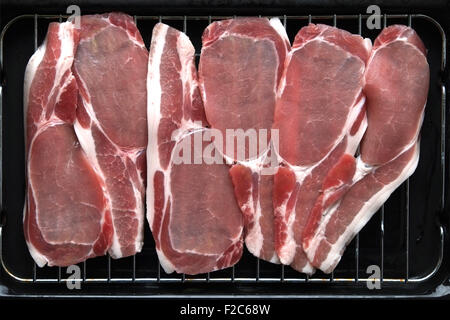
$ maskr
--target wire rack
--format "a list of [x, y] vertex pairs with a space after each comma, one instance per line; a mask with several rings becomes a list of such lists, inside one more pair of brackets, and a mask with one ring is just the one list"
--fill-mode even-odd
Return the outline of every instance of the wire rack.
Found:
[[[107, 266], [103, 277], [87, 277], [88, 266], [86, 262], [79, 264], [82, 270], [82, 277], [74, 280], [84, 283], [148, 283], [152, 284], [189, 282], [224, 283], [285, 283], [356, 283], [368, 281], [368, 278], [360, 277], [360, 247], [359, 234], [354, 238], [354, 269], [353, 276], [345, 277], [335, 277], [334, 273], [317, 277], [311, 277], [298, 273], [297, 277], [293, 277], [286, 274], [287, 267], [280, 265], [277, 272], [272, 272], [271, 277], [261, 276], [261, 261], [255, 257], [255, 277], [243, 277], [236, 275], [238, 266], [231, 268], [230, 276], [214, 277], [213, 273], [198, 277], [190, 277], [185, 274], [172, 276], [163, 275], [162, 269], [159, 265], [154, 275], [150, 277], [142, 277], [136, 274], [136, 256], [132, 257], [132, 265], [129, 271], [130, 277], [112, 277], [111, 262], [111, 257], [105, 257]], [[384, 241], [385, 219], [385, 205], [380, 209], [380, 218], [378, 231], [380, 235], [380, 251], [381, 283], [420, 283], [432, 277], [440, 268], [444, 253], [444, 228], [440, 226], [439, 257], [431, 272], [421, 277], [410, 277], [410, 270], [410, 191], [409, 193], [410, 184], [409, 179], [402, 185], [406, 189], [404, 212], [406, 223], [405, 238], [406, 248], [403, 253], [406, 257], [406, 262], [404, 266], [404, 275], [399, 277], [384, 277], [384, 267], [385, 245]], [[286, 29], [292, 21], [299, 20], [310, 23], [318, 20], [339, 27], [339, 22], [352, 20], [357, 23], [359, 34], [363, 35], [363, 21], [369, 17], [368, 15], [306, 15], [294, 16], [284, 15], [279, 17]], [[429, 16], [418, 14], [385, 14], [380, 17], [385, 28], [391, 19], [401, 20], [404, 24], [412, 26], [416, 20], [424, 20], [435, 26], [441, 37], [441, 50], [440, 71], [444, 72], [446, 65], [446, 35], [440, 24]], [[142, 22], [147, 21], [161, 22], [176, 21], [181, 24], [184, 32], [188, 31], [190, 21], [202, 21], [210, 23], [216, 20], [231, 18], [236, 16], [137, 16], [133, 18], [138, 28]], [[0, 256], [2, 265], [7, 274], [16, 280], [27, 283], [59, 283], [69, 280], [63, 277], [63, 270], [59, 267], [51, 268], [56, 270], [53, 277], [40, 277], [35, 263], [31, 277], [18, 276], [8, 269], [4, 262], [2, 252], [2, 228], [0, 224]], [[439, 107], [441, 111], [440, 161], [442, 178], [441, 203], [441, 209], [444, 210], [445, 180], [445, 122], [446, 90], [445, 84], [441, 81], [437, 80], [440, 91], [440, 105], [435, 107]], [[64, 15], [45, 15], [31, 14], [16, 17], [7, 24], [0, 35], [0, 69], [3, 65], [3, 39], [10, 26], [20, 20], [26, 19], [34, 21], [34, 49], [38, 49], [38, 21], [45, 20], [62, 21], [68, 18]], [[2, 89], [0, 85], [0, 109], [2, 106]], [[199, 57], [199, 51], [195, 54]], [[350, 246], [347, 250], [351, 250]]]

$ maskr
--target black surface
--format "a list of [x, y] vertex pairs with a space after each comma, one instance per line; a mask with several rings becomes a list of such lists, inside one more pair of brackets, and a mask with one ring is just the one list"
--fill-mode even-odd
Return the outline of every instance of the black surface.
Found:
[[[440, 72], [441, 36], [433, 24], [423, 19], [413, 19], [413, 25], [427, 46], [432, 79], [422, 132], [421, 155], [418, 168], [410, 180], [409, 277], [419, 277], [429, 274], [436, 264], [439, 256], [439, 226], [443, 225], [446, 231], [449, 224], [449, 210], [442, 210], [443, 182], [448, 183], [448, 175], [442, 176], [444, 169], [441, 165], [440, 140], [442, 127], [440, 101], [440, 83], [447, 74]], [[2, 83], [4, 90], [2, 117], [3, 132], [2, 143], [2, 185], [4, 226], [3, 231], [3, 258], [7, 268], [18, 277], [32, 277], [33, 265], [24, 241], [22, 229], [22, 213], [25, 189], [22, 98], [23, 74], [27, 61], [34, 51], [33, 19], [24, 19], [14, 23], [5, 35]], [[82, 284], [82, 290], [69, 291], [64, 284], [43, 284], [21, 283], [12, 279], [2, 270], [0, 274], [0, 295], [32, 296], [45, 294], [77, 296], [86, 294], [135, 296], [192, 295], [211, 297], [216, 294], [254, 295], [261, 297], [265, 295], [373, 295], [414, 295], [431, 293], [449, 277], [449, 252], [447, 239], [443, 265], [436, 275], [419, 284], [411, 283], [383, 284], [383, 290], [369, 291], [364, 283], [353, 284], [333, 283], [328, 284], [294, 283], [267, 284], [261, 283], [239, 284], [234, 283], [174, 284]], [[368, 2], [316, 1], [314, 5], [307, 0], [300, 5], [289, 2], [283, 6], [280, 2], [267, 1], [256, 7], [250, 6], [256, 2], [234, 3], [235, 8], [228, 7], [229, 3], [225, 1], [193, 1], [190, 7], [186, 1], [176, 1], [163, 7], [164, 3], [155, 1], [150, 4], [128, 0], [125, 8], [121, 1], [104, 1], [112, 5], [90, 6], [87, 1], [69, 1], [70, 4], [81, 3], [82, 13], [122, 10], [130, 14], [179, 14], [183, 15], [198, 14], [219, 15], [236, 14], [243, 15], [272, 14], [363, 13]], [[388, 199], [385, 207], [384, 260], [384, 278], [404, 277], [406, 272], [406, 243], [405, 184]], [[368, 265], [381, 263], [380, 212], [377, 212], [360, 234], [359, 278], [366, 277], [365, 269]], [[41, 13], [64, 14], [64, 7], [52, 1], [39, 1], [39, 8], [25, 5], [34, 1], [17, 1], [11, 2], [3, 0], [1, 9], [2, 25], [18, 14], [29, 13]], [[446, 31], [449, 11], [446, 5], [436, 9], [428, 3], [427, 7], [417, 1], [397, 1], [389, 7], [383, 8], [383, 13], [425, 13], [436, 19]], [[154, 277], [157, 273], [157, 259], [151, 234], [146, 224], [144, 251], [136, 256], [136, 277]], [[334, 277], [355, 277], [355, 242], [351, 242], [335, 272]], [[245, 251], [244, 255], [236, 268], [236, 277], [256, 277], [256, 259]], [[87, 277], [107, 277], [107, 258], [101, 257], [87, 261]], [[132, 257], [112, 262], [112, 277], [131, 277]], [[207, 21], [189, 22], [187, 31], [198, 51], [201, 45], [200, 36]], [[279, 277], [282, 273], [280, 267], [260, 261], [260, 277]], [[154, 21], [138, 22], [139, 28], [148, 47]], [[338, 20], [338, 26], [357, 33], [357, 20]], [[298, 29], [307, 21], [289, 21], [288, 33], [292, 41]], [[40, 19], [38, 26], [38, 45], [43, 41], [49, 20]], [[58, 277], [58, 268], [38, 269], [37, 277]], [[303, 275], [285, 267], [285, 277], [305, 279]], [[212, 273], [211, 277], [231, 277], [229, 269]], [[378, 33], [363, 28], [363, 36], [374, 38]], [[163, 21], [181, 30], [182, 21]], [[388, 23], [407, 23], [406, 19], [388, 21]], [[324, 277], [319, 271], [314, 277]], [[162, 278], [169, 277], [161, 271]], [[325, 3], [331, 7], [322, 8]], [[329, 24], [333, 21], [319, 21]], [[62, 276], [66, 275], [63, 267]]]
[[447, 26], [446, 16], [450, 8], [450, 0], [433, 0], [429, 1], [417, 0], [309, 0], [245, 0], [241, 1], [235, 0], [149, 0], [98, 0], [94, 1], [88, 0], [0, 0], [0, 9], [3, 20], [8, 21], [15, 16], [26, 13], [35, 13], [37, 9], [41, 13], [64, 13], [68, 5], [74, 4], [79, 5], [83, 13], [100, 12], [118, 10], [134, 14], [148, 15], [153, 14], [180, 14], [184, 15], [203, 14], [209, 15], [220, 14], [258, 15], [263, 14], [312, 14], [321, 12], [346, 13], [355, 12], [363, 14], [369, 5], [379, 5], [384, 13], [409, 13], [418, 12], [439, 17], [440, 23]]

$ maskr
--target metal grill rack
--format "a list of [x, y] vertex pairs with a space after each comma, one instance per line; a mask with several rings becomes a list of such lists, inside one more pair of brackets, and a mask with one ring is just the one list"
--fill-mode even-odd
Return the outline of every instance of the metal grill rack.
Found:
[[[261, 274], [261, 269], [265, 267], [259, 259], [254, 258], [255, 275], [251, 277], [242, 277], [238, 275], [239, 264], [229, 270], [229, 276], [217, 277], [212, 273], [194, 277], [183, 275], [165, 275], [159, 264], [154, 275], [142, 277], [136, 273], [136, 255], [132, 259], [128, 277], [113, 277], [111, 268], [112, 262], [110, 256], [96, 259], [105, 259], [106, 268], [103, 277], [87, 277], [89, 261], [79, 264], [82, 271], [82, 279], [77, 279], [83, 283], [139, 283], [154, 284], [195, 282], [196, 283], [268, 283], [344, 283], [353, 284], [368, 281], [367, 277], [360, 277], [360, 261], [361, 255], [359, 234], [346, 250], [354, 250], [354, 258], [352, 275], [344, 277], [323, 274], [316, 276], [309, 277], [299, 273], [294, 277], [292, 272], [287, 272], [287, 266], [278, 266], [278, 271], [274, 272], [268, 277]], [[402, 214], [406, 221], [404, 229], [406, 249], [400, 253], [406, 257], [403, 276], [395, 277], [384, 277], [385, 247], [385, 205], [380, 210], [380, 217], [378, 230], [380, 238], [380, 247], [379, 258], [381, 270], [381, 282], [402, 284], [423, 282], [432, 277], [440, 268], [444, 254], [444, 227], [439, 225], [439, 257], [429, 273], [418, 277], [410, 275], [410, 184], [409, 179], [401, 186], [405, 190], [403, 200], [405, 204]], [[284, 15], [279, 17], [286, 29], [295, 22], [300, 21], [307, 23], [318, 21], [339, 27], [342, 21], [355, 23], [359, 34], [364, 36], [363, 23], [370, 15], [308, 15], [294, 16]], [[441, 117], [440, 122], [441, 127], [439, 140], [441, 192], [440, 207], [444, 211], [445, 179], [445, 132], [446, 86], [440, 79], [432, 79], [433, 84], [440, 87], [440, 105], [428, 105], [428, 108], [440, 108]], [[435, 27], [441, 38], [440, 71], [444, 72], [446, 65], [446, 35], [440, 24], [431, 17], [420, 14], [386, 14], [382, 16], [383, 26], [387, 26], [391, 20], [399, 21], [410, 26], [419, 20], [429, 23]], [[54, 276], [39, 277], [39, 268], [33, 265], [31, 275], [26, 277], [19, 275], [8, 269], [3, 258], [2, 245], [5, 249], [2, 237], [3, 230], [6, 226], [0, 226], [0, 256], [2, 265], [7, 274], [19, 282], [28, 283], [59, 283], [69, 280], [64, 278], [62, 267], [45, 268], [54, 270]], [[216, 20], [231, 18], [236, 16], [142, 16], [136, 15], [134, 19], [139, 29], [141, 24], [149, 21], [158, 22], [176, 21], [181, 24], [184, 32], [189, 32], [189, 24], [194, 21], [202, 21], [206, 24]], [[16, 17], [7, 24], [0, 35], [0, 67], [3, 67], [4, 43], [4, 37], [11, 25], [23, 20], [32, 20], [34, 27], [34, 49], [38, 48], [38, 29], [39, 21], [63, 21], [68, 17], [64, 15], [45, 15], [31, 14]], [[147, 254], [150, 259], [156, 259], [156, 253], [148, 248], [151, 253]], [[2, 100], [2, 87], [0, 87], [0, 108]], [[5, 84], [3, 94], [9, 88]], [[144, 242], [150, 241], [147, 236]], [[251, 255], [247, 251], [243, 255]]]

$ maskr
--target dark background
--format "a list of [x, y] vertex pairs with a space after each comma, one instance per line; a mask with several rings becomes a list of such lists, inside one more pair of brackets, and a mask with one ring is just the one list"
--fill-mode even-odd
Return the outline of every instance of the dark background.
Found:
[[[13, 18], [22, 14], [60, 14], [64, 14], [68, 5], [77, 4], [81, 9], [83, 14], [113, 11], [123, 11], [129, 14], [146, 15], [241, 15], [301, 15], [327, 13], [346, 14], [365, 13], [368, 6], [374, 4], [379, 5], [383, 13], [419, 13], [431, 16], [441, 24], [448, 36], [450, 29], [450, 1], [423, 1], [411, 0], [377, 1], [336, 0], [332, 1], [320, 0], [288, 1], [217, 1], [195, 0], [191, 1], [183, 0], [168, 1], [118, 0], [98, 0], [93, 4], [86, 0], [59, 1], [55, 0], [0, 0], [0, 29]], [[23, 194], [11, 195], [14, 190], [23, 190], [22, 180], [12, 173], [4, 168], [13, 168], [15, 164], [10, 160], [6, 158], [12, 154], [21, 155], [17, 150], [22, 148], [6, 140], [13, 135], [8, 132], [20, 132], [17, 121], [21, 116], [18, 112], [7, 111], [5, 101], [3, 113], [3, 144], [3, 195], [5, 195], [5, 189], [9, 187], [9, 198], [4, 197], [1, 204], [9, 203], [9, 207], [5, 207], [3, 211], [9, 210], [10, 216], [20, 211], [20, 207], [23, 203]], [[438, 212], [440, 207], [436, 196], [429, 196], [427, 203], [419, 204], [416, 210], [430, 215], [426, 217], [418, 216], [416, 228], [412, 232], [411, 241], [418, 244], [416, 257], [429, 252], [430, 259], [435, 259], [436, 255], [435, 248], [428, 249], [430, 244], [436, 243], [434, 237], [436, 225], [435, 218], [448, 228], [449, 222], [448, 209], [445, 214]], [[430, 153], [422, 152], [421, 157], [422, 169], [418, 169], [415, 177], [438, 179], [435, 175], [439, 175], [439, 168], [432, 169], [430, 164], [439, 165], [439, 160], [435, 157], [438, 151], [429, 147]], [[433, 112], [427, 108], [429, 114], [426, 118], [424, 125], [427, 135], [423, 137], [424, 142], [435, 143], [440, 136], [439, 127], [439, 111]], [[33, 48], [29, 45], [28, 52], [19, 52], [5, 60], [5, 67], [10, 68], [9, 79], [22, 78], [23, 74], [16, 74], [14, 63], [24, 65], [32, 52]], [[374, 256], [378, 258], [378, 250], [379, 238], [371, 238], [371, 229], [378, 230], [379, 218], [379, 212], [363, 231], [362, 241], [366, 240], [367, 247], [375, 249]], [[392, 243], [398, 243], [395, 226], [405, 222], [391, 218], [393, 224], [386, 223], [386, 248], [390, 247], [388, 240], [392, 238]], [[427, 284], [427, 288], [413, 288], [419, 292], [424, 293], [443, 281], [446, 275], [440, 274], [438, 278]], [[179, 286], [165, 286], [166, 293], [176, 294], [180, 292]], [[11, 94], [6, 102], [21, 100], [21, 96], [16, 89], [14, 98]], [[399, 261], [384, 261], [388, 265], [392, 265], [392, 269], [398, 264], [403, 265], [403, 256]], [[145, 294], [145, 286], [126, 293], [131, 294]], [[23, 242], [23, 234], [10, 235], [10, 239]], [[296, 290], [296, 284], [278, 289], [282, 291]], [[438, 77], [444, 81], [448, 81], [448, 74], [446, 70]], [[20, 286], [16, 287], [17, 292], [28, 292], [29, 288]], [[392, 198], [399, 199], [403, 196], [404, 190], [400, 190]], [[449, 259], [445, 259], [444, 264], [448, 277], [449, 271]], [[152, 240], [146, 224], [146, 243]], [[435, 88], [431, 89], [433, 97], [438, 97], [439, 91]], [[45, 34], [46, 28], [40, 28], [41, 36], [38, 45]], [[236, 292], [234, 287], [222, 289], [230, 293]], [[438, 73], [438, 63], [433, 63], [434, 73]], [[445, 181], [449, 181], [448, 163], [446, 172]], [[250, 265], [253, 261], [244, 259], [242, 263]], [[258, 292], [264, 294], [264, 287], [258, 286]], [[397, 211], [396, 201], [391, 207], [392, 211]], [[423, 39], [431, 43], [436, 43], [436, 39]], [[427, 180], [421, 178], [423, 185], [427, 188]], [[386, 251], [388, 257], [396, 258], [393, 251], [391, 255]], [[439, 58], [439, 52], [432, 50], [431, 55], [435, 54]], [[10, 35], [9, 43], [17, 43]], [[394, 289], [392, 293], [405, 293]], [[0, 294], [2, 282], [0, 269]], [[147, 44], [150, 37], [143, 37]], [[450, 256], [447, 246], [445, 255]], [[421, 29], [421, 25], [418, 24], [413, 27]], [[14, 261], [15, 257], [9, 256], [10, 261]], [[97, 288], [93, 287], [91, 292], [96, 292]], [[0, 83], [4, 80], [0, 73]], [[399, 232], [398, 237], [405, 237]], [[433, 237], [426, 236], [433, 232]], [[13, 288], [16, 283], [9, 283]], [[53, 292], [41, 287], [46, 292]], [[415, 192], [423, 192], [418, 188]], [[193, 290], [203, 290], [199, 287]], [[421, 237], [424, 232], [426, 237]], [[345, 263], [340, 266], [345, 268]], [[365, 270], [360, 270], [363, 275]], [[425, 25], [422, 31], [426, 31]], [[432, 36], [437, 37], [437, 33]]]
[[440, 0], [429, 1], [419, 0], [392, 0], [388, 1], [366, 0], [251, 0], [238, 1], [234, 0], [133, 0], [99, 0], [95, 1], [81, 0], [0, 0], [1, 20], [2, 26], [13, 17], [20, 14], [33, 13], [37, 10], [41, 13], [54, 13], [58, 11], [64, 13], [67, 6], [73, 4], [79, 5], [84, 13], [92, 12], [119, 10], [125, 11], [130, 14], [139, 14], [143, 15], [154, 14], [214, 14], [218, 12], [222, 14], [235, 14], [238, 10], [240, 15], [245, 15], [246, 11], [250, 15], [283, 13], [296, 14], [313, 14], [325, 10], [329, 13], [332, 9], [334, 13], [349, 13], [354, 12], [363, 13], [368, 6], [374, 4], [379, 5], [384, 13], [410, 13], [419, 11], [424, 14], [432, 14], [448, 27], [448, 23], [444, 17], [449, 17], [450, 1]]

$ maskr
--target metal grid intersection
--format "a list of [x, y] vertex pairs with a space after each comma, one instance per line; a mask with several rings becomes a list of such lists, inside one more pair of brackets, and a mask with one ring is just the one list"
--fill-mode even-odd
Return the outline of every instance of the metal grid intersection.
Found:
[[[271, 277], [260, 277], [260, 260], [256, 258], [256, 277], [236, 277], [236, 266], [231, 267], [231, 277], [214, 278], [208, 273], [204, 278], [190, 277], [183, 274], [179, 277], [161, 277], [162, 270], [159, 264], [155, 277], [137, 277], [136, 272], [136, 256], [132, 256], [132, 266], [130, 272], [131, 276], [126, 278], [112, 277], [111, 264], [111, 258], [107, 256], [107, 266], [104, 277], [90, 278], [86, 276], [87, 272], [86, 262], [81, 263], [82, 269], [82, 278], [77, 280], [83, 283], [166, 283], [189, 282], [216, 282], [225, 283], [229, 282], [248, 283], [258, 282], [267, 283], [294, 282], [311, 283], [353, 283], [364, 282], [369, 279], [359, 277], [360, 270], [359, 262], [360, 256], [359, 233], [355, 238], [355, 264], [353, 277], [343, 278], [335, 277], [333, 272], [329, 277], [313, 278], [300, 274], [295, 278], [285, 276], [285, 266], [281, 264], [278, 274]], [[432, 272], [420, 278], [411, 278], [409, 272], [410, 268], [409, 247], [410, 228], [409, 195], [409, 179], [404, 182], [406, 190], [405, 194], [406, 236], [406, 249], [404, 253], [406, 256], [405, 275], [399, 278], [384, 278], [384, 204], [381, 209], [379, 230], [380, 234], [380, 254], [381, 282], [392, 283], [419, 283], [432, 277], [439, 269], [443, 258], [444, 236], [444, 230], [440, 225], [440, 253], [439, 258]], [[294, 16], [284, 15], [279, 17], [286, 29], [289, 25], [289, 21], [302, 20], [310, 23], [316, 20], [329, 20], [331, 25], [338, 26], [338, 21], [345, 20], [356, 20], [358, 24], [358, 31], [361, 36], [363, 19], [368, 19], [369, 15], [334, 15], [310, 15]], [[402, 19], [410, 27], [415, 19], [423, 19], [433, 24], [438, 30], [441, 35], [442, 42], [441, 61], [440, 70], [444, 72], [446, 65], [446, 35], [440, 24], [429, 16], [418, 14], [384, 14], [382, 18], [384, 28], [388, 25], [389, 19]], [[45, 15], [31, 14], [16, 17], [5, 26], [0, 35], [0, 70], [3, 71], [3, 41], [5, 33], [12, 24], [21, 19], [34, 19], [34, 49], [38, 49], [38, 20], [41, 19], [62, 21], [68, 17], [64, 15]], [[183, 31], [187, 32], [189, 21], [206, 21], [210, 24], [212, 21], [237, 17], [233, 16], [137, 16], [133, 18], [138, 28], [140, 21], [149, 20], [160, 22], [167, 20], [183, 22]], [[0, 223], [0, 257], [3, 268], [11, 277], [21, 282], [32, 283], [57, 283], [69, 280], [62, 278], [62, 267], [57, 267], [56, 277], [38, 277], [36, 263], [33, 267], [33, 276], [28, 278], [19, 277], [7, 269], [3, 261], [2, 248], [2, 227]], [[445, 102], [446, 89], [445, 84], [437, 79], [441, 90], [441, 140], [440, 151], [441, 155], [442, 181], [441, 206], [443, 210], [445, 189], [444, 179], [445, 175]], [[2, 106], [2, 89], [0, 85], [0, 109]]]

